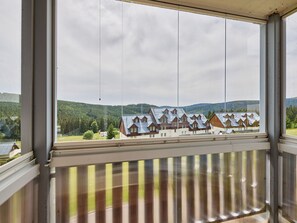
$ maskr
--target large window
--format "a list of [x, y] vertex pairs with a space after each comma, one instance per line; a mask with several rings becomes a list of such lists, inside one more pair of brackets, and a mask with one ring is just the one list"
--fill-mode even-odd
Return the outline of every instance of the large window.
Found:
[[[82, 1], [66, 0], [58, 2], [58, 38], [57, 96], [58, 100], [57, 129], [57, 141], [79, 141], [85, 139], [119, 139], [162, 137], [174, 137], [178, 136], [258, 132], [260, 123], [259, 104], [260, 71], [259, 66], [259, 43], [260, 29], [259, 25], [167, 9], [124, 2], [106, 0], [96, 1]], [[155, 131], [150, 131], [155, 125]]]
[[294, 136], [297, 136], [297, 97], [296, 99], [297, 93], [296, 89], [297, 81], [297, 66], [296, 62], [297, 56], [297, 15], [296, 13], [286, 18], [286, 130], [286, 134]]
[[0, 31], [1, 29], [0, 38], [0, 165], [16, 157], [20, 152], [21, 143], [20, 140], [20, 114], [21, 72], [21, 0], [13, 0], [9, 1], [0, 1]]

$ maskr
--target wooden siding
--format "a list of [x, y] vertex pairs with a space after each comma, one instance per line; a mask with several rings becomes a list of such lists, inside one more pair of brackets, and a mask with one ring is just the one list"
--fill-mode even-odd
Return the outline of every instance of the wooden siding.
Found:
[[216, 126], [214, 127], [226, 128], [224, 126], [216, 115], [214, 114], [210, 120], [211, 125]]

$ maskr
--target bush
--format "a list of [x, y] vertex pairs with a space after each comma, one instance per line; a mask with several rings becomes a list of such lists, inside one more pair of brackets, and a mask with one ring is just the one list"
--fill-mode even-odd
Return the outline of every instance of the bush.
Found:
[[114, 128], [112, 124], [110, 124], [107, 130], [107, 139], [113, 139], [115, 137]]
[[98, 133], [99, 128], [98, 130], [98, 124], [96, 120], [94, 120], [91, 124], [91, 129], [94, 133]]
[[86, 131], [83, 135], [83, 139], [88, 140], [92, 140], [94, 135], [94, 132], [91, 130]]

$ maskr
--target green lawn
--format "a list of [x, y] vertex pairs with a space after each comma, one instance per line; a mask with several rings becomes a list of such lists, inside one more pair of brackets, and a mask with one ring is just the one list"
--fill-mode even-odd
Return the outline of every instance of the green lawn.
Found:
[[[83, 139], [83, 135], [69, 136], [64, 136], [66, 135], [62, 136], [61, 136], [57, 138], [57, 141], [60, 142], [64, 142], [81, 141], [88, 141]], [[93, 139], [91, 140], [106, 140], [106, 137], [103, 137], [98, 134], [100, 133], [95, 133]], [[116, 134], [115, 138], [118, 139], [119, 139], [119, 132], [116, 132]]]
[[297, 128], [293, 129], [287, 129], [286, 132], [287, 135], [297, 136]]

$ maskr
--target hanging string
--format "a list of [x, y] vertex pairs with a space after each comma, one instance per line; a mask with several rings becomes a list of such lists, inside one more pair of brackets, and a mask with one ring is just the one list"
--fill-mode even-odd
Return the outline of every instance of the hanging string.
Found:
[[225, 41], [225, 49], [224, 66], [224, 109], [226, 113], [227, 111], [227, 74], [226, 76], [227, 72], [227, 63], [226, 65], [227, 61], [226, 59], [227, 53], [227, 36], [226, 29], [227, 31], [226, 17], [225, 20], [225, 39], [224, 37]]
[[124, 112], [123, 98], [124, 92], [123, 93], [124, 87], [124, 79], [123, 81], [124, 75], [124, 65], [123, 61], [124, 55], [124, 4], [122, 0], [121, 5], [121, 14], [122, 24], [121, 30], [122, 34], [121, 51], [121, 116], [123, 116]]
[[179, 83], [180, 79], [179, 75], [180, 71], [180, 66], [179, 68], [180, 64], [179, 65], [180, 61], [180, 46], [179, 48], [180, 40], [180, 12], [178, 8], [177, 17], [177, 107], [179, 107], [179, 93], [180, 89], [178, 88], [180, 88]]
[[101, 0], [99, 0], [99, 39], [98, 37], [99, 43], [99, 84], [98, 88], [99, 87], [98, 91], [99, 97], [98, 97], [100, 102], [102, 99], [102, 83], [101, 79], [102, 73], [102, 24], [101, 20], [102, 16], [101, 5]]

